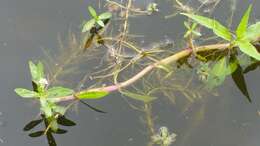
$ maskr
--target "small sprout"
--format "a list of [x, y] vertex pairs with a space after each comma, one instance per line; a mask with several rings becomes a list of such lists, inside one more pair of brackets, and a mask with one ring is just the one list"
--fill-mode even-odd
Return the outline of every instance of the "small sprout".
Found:
[[174, 133], [169, 133], [168, 128], [163, 126], [163, 127], [160, 128], [157, 134], [153, 135], [152, 138], [153, 142], [162, 146], [169, 146], [174, 142], [176, 141], [176, 136], [178, 136]]
[[158, 4], [156, 3], [149, 3], [147, 7], [147, 12], [148, 10], [149, 14], [151, 14], [155, 12], [158, 12], [159, 11], [158, 6]]
[[89, 20], [84, 22], [82, 30], [83, 33], [88, 31], [92, 29], [91, 28], [95, 27], [96, 23], [97, 24], [101, 27], [105, 27], [105, 25], [104, 20], [108, 19], [112, 17], [112, 14], [109, 12], [100, 13], [102, 14], [98, 15], [96, 11], [93, 7], [89, 6], [88, 9], [89, 12], [92, 17], [93, 18]]
[[201, 36], [201, 34], [198, 30], [197, 32], [197, 23], [194, 23], [191, 25], [187, 22], [185, 20], [184, 25], [187, 29], [186, 34], [185, 32], [184, 38], [186, 38], [191, 35], [197, 36], [197, 37]]

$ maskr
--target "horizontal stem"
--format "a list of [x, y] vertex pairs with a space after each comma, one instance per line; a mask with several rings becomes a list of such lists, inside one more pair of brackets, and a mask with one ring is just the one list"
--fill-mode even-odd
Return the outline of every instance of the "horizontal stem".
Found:
[[[86, 91], [102, 91], [111, 92], [119, 90], [121, 88], [127, 87], [137, 81], [148, 73], [155, 68], [161, 65], [167, 65], [177, 61], [190, 55], [191, 55], [192, 52], [196, 53], [213, 50], [222, 50], [227, 49], [230, 45], [230, 43], [224, 43], [222, 44], [215, 44], [199, 46], [194, 48], [194, 50], [193, 50], [189, 48], [184, 49], [181, 51], [176, 53], [157, 62], [151, 64], [146, 67], [138, 73], [129, 79], [125, 81], [121, 82], [117, 84], [104, 87], [95, 88], [91, 89], [86, 89], [79, 92]], [[73, 95], [68, 95], [70, 96], [66, 96], [57, 98], [56, 102], [59, 102], [73, 100], [78, 99]]]

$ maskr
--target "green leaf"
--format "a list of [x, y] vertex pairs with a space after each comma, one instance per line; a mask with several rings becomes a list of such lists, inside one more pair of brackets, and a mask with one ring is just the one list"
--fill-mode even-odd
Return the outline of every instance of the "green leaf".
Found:
[[49, 146], [57, 146], [55, 139], [52, 134], [51, 132], [47, 132], [47, 136], [46, 134], [47, 138], [47, 139]]
[[22, 88], [16, 88], [14, 91], [20, 96], [24, 98], [34, 98], [38, 97], [38, 93], [33, 91]]
[[58, 86], [57, 87], [53, 87], [48, 89], [47, 91], [48, 97], [52, 98], [53, 97], [60, 97], [70, 95], [74, 93], [75, 92], [71, 89]]
[[37, 73], [39, 77], [39, 79], [45, 78], [44, 72], [44, 68], [43, 63], [39, 61], [37, 65]]
[[147, 95], [138, 94], [127, 91], [121, 91], [122, 94], [131, 98], [135, 100], [143, 101], [143, 102], [147, 103], [152, 101], [158, 98], [156, 97], [154, 97]]
[[83, 33], [84, 33], [88, 31], [93, 27], [94, 27], [94, 26], [96, 22], [96, 20], [94, 19], [92, 19], [88, 21], [83, 25], [82, 32]]
[[112, 17], [112, 14], [110, 12], [106, 12], [101, 14], [98, 16], [98, 18], [103, 20], [104, 19], [108, 19]]
[[78, 98], [81, 99], [99, 99], [109, 94], [109, 92], [105, 91], [84, 91], [80, 92], [74, 95]]
[[214, 75], [220, 77], [218, 76], [222, 76], [226, 75], [226, 71], [225, 73], [226, 67], [226, 58], [224, 57], [222, 57], [214, 66], [211, 71]]
[[31, 76], [33, 81], [38, 82], [40, 78], [38, 73], [38, 69], [36, 65], [31, 61], [29, 61], [29, 65]]
[[28, 131], [32, 129], [36, 126], [42, 122], [43, 122], [43, 119], [38, 119], [40, 120], [34, 120], [30, 122], [27, 124], [26, 125], [23, 129], [24, 131]]
[[31, 61], [29, 61], [29, 66], [32, 79], [32, 81], [34, 81], [37, 85], [40, 84], [41, 79], [44, 79], [44, 68], [43, 64], [39, 61], [37, 65], [35, 64]]
[[59, 116], [57, 120], [57, 123], [64, 126], [75, 126], [76, 124], [76, 123], [68, 119], [64, 116]]
[[191, 14], [185, 13], [181, 13], [181, 14], [186, 16], [194, 20], [198, 23], [212, 30], [213, 30], [214, 33], [218, 36], [228, 41], [231, 41], [232, 37], [231, 33], [230, 32], [227, 28], [217, 21], [213, 19], [206, 17], [198, 15]]
[[252, 101], [249, 94], [246, 83], [243, 73], [243, 70], [238, 61], [237, 57], [234, 55], [233, 54], [230, 58], [230, 62], [237, 62], [237, 68], [232, 74], [232, 78], [235, 84], [241, 92], [247, 99], [249, 102], [253, 102]]
[[257, 50], [249, 41], [245, 40], [240, 40], [235, 42], [238, 46], [242, 52], [258, 60], [260, 60], [260, 52], [259, 54]]
[[105, 27], [105, 25], [103, 21], [102, 20], [98, 20], [97, 23], [99, 25], [102, 27]]
[[29, 136], [32, 137], [39, 137], [45, 134], [43, 133], [46, 131], [38, 131], [36, 132], [30, 133]]
[[249, 6], [249, 7], [242, 18], [239, 25], [238, 26], [236, 30], [236, 34], [238, 39], [242, 38], [243, 37], [247, 30], [248, 21], [250, 16], [251, 8], [252, 10], [252, 5]]
[[234, 62], [229, 62], [229, 64], [227, 66], [226, 71], [226, 75], [230, 75], [236, 71], [238, 67], [238, 62], [236, 61], [232, 61]]
[[222, 58], [217, 62], [216, 63], [212, 68], [212, 70], [211, 70], [207, 80], [206, 82], [208, 86], [206, 86], [210, 89], [211, 89], [220, 85], [225, 81], [227, 69], [229, 69], [226, 66], [226, 58], [224, 57]]
[[88, 10], [92, 17], [96, 19], [97, 18], [97, 14], [94, 8], [90, 6], [88, 6]]
[[62, 129], [58, 129], [55, 131], [51, 131], [52, 133], [59, 134], [63, 134], [67, 133], [67, 130]]
[[260, 22], [258, 22], [254, 24], [249, 26], [244, 36], [245, 39], [251, 41], [249, 42], [253, 41], [256, 41], [259, 37], [260, 39]]

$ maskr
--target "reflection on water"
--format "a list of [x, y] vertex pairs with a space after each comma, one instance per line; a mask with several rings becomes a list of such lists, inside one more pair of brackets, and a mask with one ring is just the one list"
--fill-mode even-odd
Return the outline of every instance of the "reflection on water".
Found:
[[[229, 18], [230, 1], [212, 0], [179, 0], [178, 10], [171, 6], [177, 1], [157, 1], [160, 11], [150, 16], [133, 14], [129, 18], [129, 29], [124, 40], [138, 48], [130, 49], [126, 47], [116, 50], [119, 45], [112, 41], [105, 41], [108, 47], [94, 42], [84, 53], [85, 35], [81, 36], [79, 27], [84, 18], [88, 19], [86, 4], [91, 4], [98, 9], [97, 1], [80, 1], [58, 0], [54, 1], [12, 0], [2, 0], [0, 4], [0, 19], [13, 21], [4, 22], [0, 27], [0, 41], [5, 43], [0, 51], [0, 63], [2, 67], [0, 81], [2, 82], [1, 89], [3, 98], [0, 99], [0, 110], [7, 114], [0, 115], [0, 145], [9, 146], [28, 146], [32, 145], [43, 146], [48, 145], [45, 137], [34, 139], [28, 138], [27, 133], [22, 132], [22, 127], [38, 113], [37, 104], [17, 97], [13, 92], [14, 87], [26, 86], [30, 89], [30, 78], [28, 74], [27, 60], [36, 59], [44, 59], [50, 80], [54, 84], [59, 84], [74, 88], [77, 90], [91, 86], [95, 87], [113, 83], [115, 79], [114, 72], [120, 70], [117, 80], [122, 81], [134, 75], [149, 63], [157, 61], [171, 53], [177, 52], [180, 46], [186, 47], [186, 43], [181, 40], [184, 32], [183, 17], [177, 15], [166, 20], [163, 16], [185, 10], [187, 5], [196, 11], [202, 8], [200, 12], [204, 15], [207, 10], [214, 11], [214, 17], [221, 18], [224, 24], [230, 23], [224, 18]], [[57, 144], [63, 146], [75, 145], [80, 146], [90, 145], [99, 146], [111, 145], [126, 146], [142, 146], [151, 144], [151, 135], [155, 136], [158, 144], [170, 144], [180, 146], [188, 146], [215, 145], [228, 146], [232, 145], [241, 146], [258, 146], [259, 125], [260, 119], [258, 111], [260, 102], [259, 95], [259, 70], [249, 71], [244, 78], [253, 102], [250, 105], [232, 81], [231, 77], [228, 77], [224, 85], [217, 89], [209, 92], [204, 88], [200, 80], [196, 79], [196, 68], [191, 68], [199, 64], [195, 61], [190, 63], [185, 60], [174, 67], [165, 67], [152, 72], [145, 78], [127, 90], [143, 95], [152, 95], [158, 98], [150, 106], [122, 96], [117, 92], [101, 100], [87, 101], [90, 105], [101, 107], [107, 114], [97, 113], [87, 108], [82, 104], [76, 105], [77, 112], [72, 111], [66, 116], [76, 122], [77, 126], [69, 128], [69, 132], [63, 135], [54, 135]], [[124, 21], [124, 17], [114, 14], [117, 19], [109, 24], [109, 29], [103, 33], [101, 37], [117, 37], [123, 30], [120, 24]], [[139, 1], [133, 1], [134, 8], [144, 10], [150, 1]], [[238, 10], [245, 10], [250, 2], [238, 1]], [[243, 11], [235, 11], [233, 23], [237, 24]], [[253, 15], [257, 20], [260, 11], [256, 8], [260, 1], [256, 1]], [[43, 131], [44, 127], [38, 126], [35, 130]], [[60, 37], [60, 45], [57, 40], [59, 33]], [[121, 4], [127, 4], [126, 0]], [[125, 70], [122, 66], [128, 66]], [[119, 58], [114, 58], [120, 54]], [[102, 8], [100, 12], [106, 9]]]

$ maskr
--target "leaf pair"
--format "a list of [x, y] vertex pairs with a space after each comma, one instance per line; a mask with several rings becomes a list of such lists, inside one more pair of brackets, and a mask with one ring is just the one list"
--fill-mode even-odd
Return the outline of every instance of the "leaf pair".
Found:
[[[42, 130], [30, 133], [29, 136], [34, 138], [42, 136], [43, 136], [45, 133], [47, 138], [49, 146], [55, 146], [57, 145], [55, 140], [52, 134], [52, 133], [57, 134], [63, 134], [67, 133], [67, 130], [62, 129], [58, 128], [55, 130], [51, 129], [47, 131], [46, 130]], [[51, 121], [43, 115], [42, 114], [42, 118], [38, 120], [34, 120], [30, 122], [27, 124], [26, 125], [23, 130], [26, 131], [28, 131], [34, 128], [38, 125], [44, 121], [45, 127], [48, 128], [49, 124], [51, 124], [52, 121]], [[64, 116], [59, 116], [57, 120], [57, 124], [59, 124], [65, 126], [75, 126], [76, 124], [72, 121], [68, 119]]]
[[92, 17], [92, 19], [91, 19], [84, 24], [83, 27], [82, 31], [83, 33], [88, 31], [95, 26], [96, 22], [99, 26], [103, 27], [105, 26], [104, 22], [102, 21], [108, 19], [112, 17], [112, 14], [110, 12], [106, 12], [102, 13], [99, 15], [97, 15], [97, 13], [93, 7], [89, 6], [88, 9], [89, 12]]
[[260, 22], [258, 22], [248, 27], [248, 22], [250, 15], [252, 7], [252, 5], [249, 6], [249, 7], [242, 18], [236, 30], [235, 39], [234, 41], [232, 37], [233, 35], [229, 30], [229, 29], [224, 26], [219, 22], [213, 19], [198, 15], [185, 13], [180, 13], [194, 20], [198, 23], [210, 29], [218, 36], [226, 40], [231, 42], [231, 44], [235, 44], [234, 45], [239, 47], [241, 51], [249, 56], [254, 58], [258, 60], [260, 60], [260, 54], [256, 49], [251, 43], [252, 42], [260, 38]]

